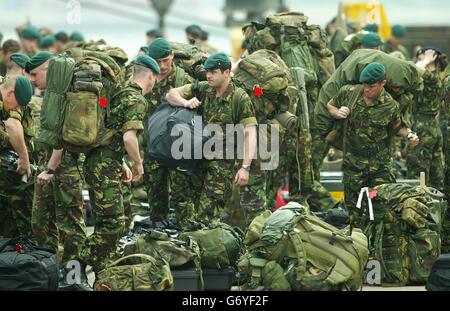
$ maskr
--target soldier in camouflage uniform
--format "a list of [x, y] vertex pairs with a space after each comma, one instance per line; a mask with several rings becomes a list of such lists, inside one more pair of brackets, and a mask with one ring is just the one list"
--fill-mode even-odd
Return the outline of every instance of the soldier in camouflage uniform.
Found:
[[[123, 158], [125, 150], [133, 163], [133, 180], [137, 181], [141, 179], [144, 173], [142, 160], [140, 155], [137, 135], [144, 129], [143, 122], [147, 104], [143, 95], [148, 94], [154, 86], [156, 74], [160, 73], [159, 67], [155, 60], [147, 56], [139, 56], [134, 62], [133, 74], [130, 80], [126, 81], [112, 98], [110, 115], [106, 121], [106, 129], [112, 133], [112, 137], [87, 153], [84, 165], [85, 180], [89, 187], [95, 222], [95, 230], [93, 235], [89, 237], [87, 247], [84, 253], [85, 260], [92, 265], [94, 272], [98, 272], [115, 256], [116, 245], [120, 238], [125, 232], [125, 222], [122, 186]], [[131, 176], [125, 176], [125, 180], [131, 180]]]
[[386, 83], [384, 66], [379, 63], [370, 63], [361, 71], [360, 80], [363, 86], [353, 86], [349, 85], [342, 87], [338, 94], [327, 105], [330, 115], [336, 119], [345, 119], [344, 132], [344, 160], [343, 165], [345, 206], [349, 210], [353, 225], [363, 227], [364, 223], [361, 217], [361, 210], [356, 210], [356, 204], [361, 188], [366, 187], [372, 187], [380, 184], [396, 182], [392, 172], [390, 148], [392, 137], [396, 134], [408, 139], [415, 146], [418, 142], [418, 137], [407, 128], [403, 127], [398, 104], [384, 89]]
[[[58, 251], [60, 244], [63, 248], [61, 261], [63, 269], [70, 260], [81, 260], [81, 254], [86, 238], [86, 229], [82, 209], [81, 178], [78, 168], [78, 159], [73, 155], [63, 150], [53, 151], [47, 144], [35, 139], [35, 157], [39, 172], [35, 183], [31, 221], [34, 237], [38, 245], [46, 246]], [[47, 87], [47, 71], [52, 54], [48, 52], [40, 52], [31, 58], [25, 69], [29, 73], [31, 81], [43, 92]], [[35, 131], [39, 131], [40, 118], [33, 118]], [[33, 114], [36, 115], [40, 108], [39, 100], [36, 100]]]
[[[197, 175], [189, 176], [175, 170], [171, 170], [161, 165], [156, 160], [147, 160], [144, 164], [144, 183], [146, 188], [151, 214], [152, 220], [161, 220], [165, 219], [169, 211], [169, 206], [174, 208], [179, 224], [184, 228], [189, 222], [189, 211], [194, 210], [194, 205], [201, 190], [201, 184]], [[148, 48], [148, 55], [155, 59], [158, 63], [160, 67], [161, 73], [156, 77], [157, 81], [153, 89], [152, 93], [146, 95], [148, 106], [144, 124], [146, 124], [148, 119], [154, 112], [170, 89], [180, 87], [193, 82], [193, 80], [184, 70], [173, 63], [174, 56], [171, 45], [168, 41], [162, 38], [157, 38]], [[144, 132], [144, 149], [147, 142], [148, 133]], [[193, 187], [186, 187], [187, 183]]]
[[20, 41], [22, 49], [22, 52], [30, 57], [33, 57], [39, 50], [39, 40], [41, 39], [41, 35], [38, 30], [34, 27], [32, 26], [28, 26], [26, 27], [20, 31]]
[[[226, 220], [228, 216], [226, 212], [232, 200], [236, 198], [236, 189], [248, 185], [250, 166], [256, 147], [256, 127], [257, 123], [253, 107], [248, 95], [233, 82], [230, 75], [231, 63], [227, 55], [223, 53], [216, 53], [207, 59], [204, 66], [207, 71], [207, 82], [199, 83], [198, 89], [194, 90], [191, 84], [171, 90], [166, 97], [169, 103], [174, 106], [186, 107], [191, 109], [201, 107], [204, 125], [214, 124], [220, 126], [222, 134], [216, 133], [212, 139], [215, 143], [223, 146], [222, 150], [226, 151], [225, 140], [230, 133], [225, 129], [227, 124], [234, 125], [239, 124], [244, 127], [244, 144], [246, 148], [242, 164], [235, 175], [238, 159], [225, 159], [224, 154], [204, 154], [204, 158], [212, 160], [205, 160], [200, 169], [204, 175], [204, 179], [197, 219], [201, 221], [213, 221], [219, 218]], [[201, 102], [196, 96], [201, 97]]]
[[410, 55], [408, 51], [404, 46], [400, 44], [401, 39], [405, 36], [406, 32], [406, 28], [401, 25], [394, 25], [391, 31], [392, 35], [391, 39], [385, 42], [382, 50], [388, 54], [391, 53], [395, 51], [398, 51], [402, 53], [406, 60], [410, 60]]
[[[31, 236], [31, 205], [32, 191], [27, 191], [27, 181], [23, 179], [30, 175], [31, 138], [26, 135], [31, 123], [31, 118], [28, 113], [27, 107], [32, 95], [32, 87], [29, 81], [23, 76], [11, 77], [7, 79], [0, 77], [0, 175], [0, 236], [11, 237], [16, 237], [19, 235], [26, 235]], [[13, 162], [16, 158], [10, 154], [18, 155], [17, 163]]]
[[408, 170], [408, 178], [418, 178], [421, 172], [425, 172], [426, 176], [427, 184], [443, 192], [444, 175], [443, 140], [439, 120], [439, 113], [443, 104], [444, 90], [440, 74], [435, 62], [438, 56], [433, 49], [422, 49], [418, 54], [418, 61], [415, 65], [425, 70], [423, 75], [424, 85], [424, 89], [415, 102], [414, 101], [413, 112], [414, 123], [412, 129], [416, 131], [421, 141], [419, 146], [409, 151], [406, 159], [406, 163]]

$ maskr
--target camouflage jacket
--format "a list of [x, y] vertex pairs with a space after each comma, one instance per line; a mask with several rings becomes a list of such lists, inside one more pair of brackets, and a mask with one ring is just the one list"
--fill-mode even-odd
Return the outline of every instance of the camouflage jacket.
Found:
[[146, 117], [147, 117], [153, 114], [157, 107], [164, 99], [167, 94], [171, 88], [176, 88], [193, 82], [195, 80], [190, 76], [181, 68], [173, 64], [173, 68], [171, 74], [166, 78], [160, 81], [156, 82], [151, 92], [145, 96], [148, 105], [146, 113]]
[[[33, 121], [31, 109], [29, 106], [23, 107], [18, 110], [9, 111], [7, 112], [3, 110], [3, 104], [2, 99], [0, 93], [0, 119], [2, 122], [1, 127], [3, 128], [3, 132], [0, 136], [1, 136], [0, 141], [4, 140], [0, 144], [3, 147], [10, 149], [12, 148], [7, 138], [3, 122], [4, 121], [10, 118], [14, 118], [18, 120], [22, 123], [24, 133], [24, 137], [27, 148], [30, 154], [34, 149], [33, 141], [35, 134], [33, 126]], [[0, 84], [2, 83], [2, 79], [0, 79]], [[3, 143], [7, 145], [3, 146]]]
[[129, 130], [136, 130], [139, 134], [144, 128], [143, 121], [147, 104], [142, 92], [141, 86], [131, 81], [127, 81], [122, 84], [121, 90], [114, 95], [111, 102], [111, 110], [105, 126], [114, 133], [109, 144], [107, 144], [108, 148], [118, 152], [124, 152], [124, 148], [123, 144], [122, 135]]
[[209, 125], [213, 124], [221, 127], [221, 133], [215, 132], [214, 139], [218, 144], [222, 144], [223, 150], [226, 150], [227, 154], [235, 154], [236, 148], [240, 148], [243, 146], [237, 146], [236, 141], [233, 147], [235, 150], [228, 150], [229, 145], [225, 143], [226, 137], [232, 137], [234, 126], [226, 126], [239, 124], [244, 127], [253, 125], [257, 125], [257, 121], [252, 103], [249, 96], [240, 88], [232, 80], [226, 92], [221, 97], [216, 97], [216, 92], [214, 88], [208, 85], [206, 81], [200, 82], [197, 91], [193, 92], [193, 84], [185, 85], [182, 90], [185, 99], [189, 99], [195, 96], [201, 101], [200, 111], [202, 112], [203, 125]]
[[370, 104], [365, 103], [362, 93], [357, 96], [355, 103], [350, 103], [349, 99], [354, 98], [353, 93], [358, 89], [352, 85], [346, 85], [341, 88], [338, 94], [333, 100], [332, 104], [336, 107], [346, 106], [351, 110], [347, 122], [346, 131], [344, 134], [344, 142], [347, 150], [354, 154], [358, 151], [368, 152], [372, 150], [377, 153], [380, 152], [388, 152], [392, 137], [401, 129], [401, 119], [399, 105], [385, 89], [374, 102]]
[[415, 121], [427, 120], [427, 119], [435, 121], [442, 107], [444, 95], [444, 89], [443, 84], [438, 71], [432, 71], [426, 70], [423, 76], [424, 84], [424, 90], [418, 97], [414, 104], [413, 110]]

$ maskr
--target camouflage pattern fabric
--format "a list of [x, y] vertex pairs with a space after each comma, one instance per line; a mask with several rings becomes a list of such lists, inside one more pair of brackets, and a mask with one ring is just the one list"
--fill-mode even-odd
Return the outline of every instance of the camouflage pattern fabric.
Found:
[[122, 159], [125, 151], [122, 139], [122, 134], [130, 130], [136, 130], [139, 134], [144, 129], [143, 120], [147, 105], [140, 86], [128, 80], [122, 86], [125, 90], [113, 97], [110, 114], [106, 127], [114, 133], [107, 145], [95, 148], [86, 154], [84, 165], [85, 180], [89, 188], [90, 196], [93, 207], [93, 213], [95, 220], [95, 233], [89, 237], [86, 251], [82, 254], [86, 261], [92, 265], [95, 272], [100, 271], [111, 260], [116, 256], [116, 245], [120, 238], [125, 232], [125, 219], [123, 201], [122, 178]]
[[[344, 180], [344, 192], [345, 206], [350, 212], [354, 226], [360, 226], [364, 225], [358, 221], [361, 210], [356, 210], [356, 204], [361, 187], [372, 187], [380, 184], [396, 182], [392, 173], [392, 165], [390, 159], [390, 138], [399, 130], [400, 116], [399, 106], [387, 92], [383, 90], [379, 97], [372, 104], [366, 104], [361, 93], [356, 101], [347, 122], [347, 128], [344, 134], [344, 159], [343, 166]], [[356, 89], [354, 86], [344, 86], [333, 100], [333, 105], [338, 108], [348, 104], [347, 100]]]
[[408, 178], [418, 178], [422, 171], [426, 173], [426, 178], [427, 184], [442, 191], [443, 190], [444, 174], [443, 143], [442, 133], [437, 119], [443, 103], [444, 89], [438, 71], [430, 72], [428, 69], [423, 76], [424, 82], [424, 90], [418, 97], [413, 108], [413, 117], [415, 121], [412, 129], [418, 134], [420, 141], [419, 146], [408, 150], [408, 154], [406, 160], [408, 171]]
[[[195, 214], [195, 203], [198, 199], [202, 184], [200, 180], [200, 176], [191, 176], [199, 181], [194, 181], [188, 176], [181, 173], [176, 170], [170, 170], [160, 165], [157, 161], [151, 160], [147, 160], [144, 164], [144, 186], [147, 192], [152, 219], [159, 220], [167, 218], [170, 206], [174, 209], [177, 216], [177, 219], [182, 227], [188, 224], [192, 219], [191, 214]], [[157, 82], [153, 88], [152, 93], [145, 95], [148, 105], [145, 120], [147, 120], [154, 112], [160, 103], [165, 100], [165, 96], [171, 88], [180, 87], [194, 81], [182, 68], [173, 65], [172, 73], [165, 79]], [[148, 134], [144, 130], [144, 147], [147, 140], [145, 137]], [[199, 185], [196, 189], [193, 185]], [[188, 185], [192, 185], [192, 187], [185, 187]]]
[[[226, 128], [226, 124], [239, 124], [243, 126], [248, 126], [257, 125], [254, 109], [251, 101], [247, 94], [241, 90], [238, 95], [238, 89], [234, 81], [231, 81], [227, 91], [220, 97], [216, 97], [215, 90], [205, 82], [200, 82], [198, 92], [202, 98], [203, 120], [203, 124], [218, 124], [222, 129], [223, 137], [214, 136], [218, 144], [222, 144], [224, 152], [226, 150], [225, 137], [230, 134]], [[231, 160], [217, 160], [205, 161], [200, 169], [204, 177], [203, 188], [200, 199], [199, 218], [203, 220], [209, 219], [210, 221], [224, 215], [224, 211], [228, 203], [235, 174], [235, 159]], [[183, 97], [187, 99], [194, 97], [192, 90], [192, 85], [188, 84], [183, 87]], [[233, 98], [237, 95], [240, 98]], [[233, 152], [236, 156], [235, 149]], [[225, 157], [225, 153], [221, 156]]]
[[[50, 183], [46, 185], [41, 185], [35, 182], [35, 188], [33, 201], [32, 220], [32, 226], [34, 237], [39, 245], [50, 247], [57, 250], [59, 245], [63, 246], [63, 252], [61, 261], [64, 266], [69, 260], [82, 260], [82, 252], [85, 246], [87, 234], [82, 209], [82, 182], [80, 173], [78, 167], [78, 160], [70, 154], [66, 152], [63, 156], [61, 163], [55, 173], [54, 180]], [[40, 171], [46, 168], [42, 167]]]

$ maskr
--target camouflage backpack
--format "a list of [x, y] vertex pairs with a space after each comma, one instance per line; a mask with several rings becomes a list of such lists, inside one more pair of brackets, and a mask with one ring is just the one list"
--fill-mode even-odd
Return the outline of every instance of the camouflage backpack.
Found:
[[174, 55], [174, 61], [175, 65], [181, 68], [192, 77], [201, 81], [206, 80], [206, 72], [203, 65], [207, 57], [196, 47], [192, 45], [181, 43], [175, 42], [171, 42], [172, 48]]
[[[279, 113], [286, 112], [295, 113], [298, 96], [298, 91], [295, 87], [289, 69], [283, 61], [275, 52], [268, 50], [258, 50], [252, 54], [245, 56], [239, 63], [234, 73], [234, 79], [238, 81], [241, 87], [248, 93], [254, 105], [256, 116], [259, 122], [276, 118]], [[259, 87], [262, 91], [259, 95], [255, 90]]]
[[183, 240], [187, 240], [191, 239], [197, 242], [201, 252], [201, 264], [202, 268], [206, 268], [221, 269], [229, 267], [236, 266], [237, 261], [242, 253], [242, 248], [243, 248], [241, 235], [238, 230], [224, 223], [217, 223], [215, 224], [210, 224], [208, 228], [196, 231], [186, 232], [181, 233], [179, 237]]
[[244, 241], [249, 253], [241, 257], [238, 265], [239, 271], [243, 278], [245, 289], [292, 290], [341, 290], [345, 288], [351, 290], [358, 290], [362, 285], [362, 274], [368, 258], [367, 238], [359, 229], [355, 229], [350, 233], [349, 227], [340, 230], [328, 224], [310, 212], [306, 207], [294, 202], [289, 203], [273, 213], [267, 211], [254, 219], [249, 228]]
[[447, 207], [443, 194], [430, 187], [423, 188], [404, 184], [383, 184], [372, 189], [374, 214], [374, 220], [366, 229], [366, 233], [369, 238], [369, 242], [374, 258], [381, 262], [382, 274], [382, 283], [399, 285], [424, 283], [427, 279], [434, 262], [440, 254], [440, 234]]
[[[119, 259], [109, 265], [103, 270], [99, 272], [94, 285], [94, 290], [99, 291], [164, 291], [173, 289], [173, 277], [168, 263], [163, 260], [155, 258], [151, 256], [143, 254], [133, 254]], [[135, 264], [130, 264], [128, 261], [138, 259], [143, 263]]]
[[56, 57], [50, 62], [48, 74], [48, 90], [45, 95], [42, 108], [41, 133], [39, 140], [75, 152], [85, 152], [95, 147], [103, 144], [112, 133], [106, 129], [105, 121], [110, 109], [111, 98], [121, 81], [121, 75], [122, 69], [113, 58], [103, 52], [86, 50], [79, 48], [73, 48]]

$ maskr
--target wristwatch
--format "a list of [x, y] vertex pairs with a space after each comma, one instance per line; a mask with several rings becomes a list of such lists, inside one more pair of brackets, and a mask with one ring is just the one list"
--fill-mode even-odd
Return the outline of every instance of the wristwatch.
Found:
[[250, 172], [251, 166], [252, 165], [242, 165], [242, 168], [249, 172]]

